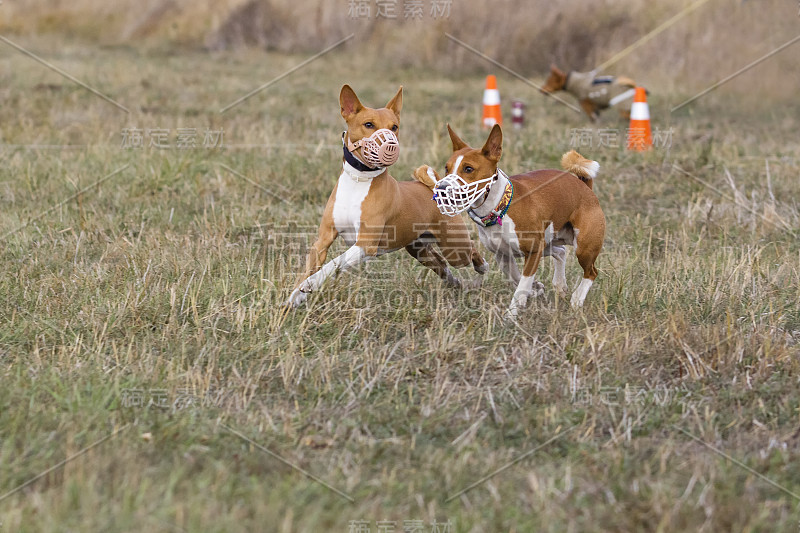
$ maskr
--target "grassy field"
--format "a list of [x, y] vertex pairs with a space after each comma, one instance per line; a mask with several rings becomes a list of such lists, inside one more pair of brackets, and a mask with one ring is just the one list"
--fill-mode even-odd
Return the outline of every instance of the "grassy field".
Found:
[[[0, 56], [0, 296], [0, 533], [8, 531], [381, 531], [797, 531], [800, 523], [800, 359], [799, 126], [800, 105], [718, 90], [671, 115], [669, 109], [695, 92], [650, 90], [654, 128], [671, 135], [649, 154], [633, 154], [595, 138], [576, 146], [586, 118], [497, 71], [504, 103], [516, 96], [529, 104], [525, 129], [507, 129], [502, 168], [509, 172], [557, 166], [561, 154], [573, 146], [602, 165], [595, 188], [609, 223], [598, 279], [580, 312], [553, 295], [549, 259], [539, 269], [548, 291], [512, 324], [500, 320], [513, 290], [494, 265], [481, 289], [454, 293], [403, 252], [382, 257], [359, 274], [340, 276], [284, 320], [280, 313], [340, 169], [339, 88], [349, 82], [368, 105], [382, 105], [404, 84], [400, 161], [391, 172], [401, 180], [423, 162], [441, 168], [450, 151], [444, 124], [449, 121], [473, 145], [485, 138], [478, 125], [483, 76], [445, 77], [432, 70], [352, 69], [352, 58], [334, 52], [222, 114], [219, 110], [306, 58], [253, 51], [177, 54], [167, 48], [94, 47], [27, 37], [22, 44], [129, 109], [129, 114], [6, 46]], [[624, 145], [624, 125], [608, 112], [599, 126]], [[207, 146], [205, 131], [224, 132], [224, 148]], [[571, 286], [579, 280], [578, 262], [571, 255], [566, 269]], [[144, 146], [125, 146], [136, 129], [144, 134]], [[195, 149], [178, 145], [194, 137]]]

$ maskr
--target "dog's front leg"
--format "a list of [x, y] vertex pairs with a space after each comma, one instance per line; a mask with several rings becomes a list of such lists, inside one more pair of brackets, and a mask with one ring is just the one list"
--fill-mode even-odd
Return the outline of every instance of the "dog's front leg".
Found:
[[354, 245], [345, 252], [327, 263], [315, 273], [307, 278], [297, 286], [291, 294], [286, 304], [296, 309], [306, 301], [308, 293], [318, 290], [322, 285], [326, 279], [336, 272], [348, 270], [360, 264], [366, 260], [367, 254], [362, 246]]
[[513, 296], [510, 306], [505, 315], [507, 319], [514, 319], [518, 316], [519, 310], [523, 308], [527, 305], [528, 297], [532, 295], [535, 297], [540, 296], [544, 291], [543, 285], [535, 280], [535, 276], [542, 254], [542, 248], [538, 243], [526, 258], [521, 278]]
[[517, 285], [520, 283], [520, 271], [515, 259], [512, 255], [501, 252], [496, 252], [495, 258], [502, 271], [507, 275], [511, 282]]

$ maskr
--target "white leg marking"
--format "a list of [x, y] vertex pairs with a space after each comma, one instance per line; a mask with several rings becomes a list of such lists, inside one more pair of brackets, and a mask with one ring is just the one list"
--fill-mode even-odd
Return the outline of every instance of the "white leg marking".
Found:
[[543, 286], [539, 283], [535, 281], [535, 275], [531, 276], [522, 276], [518, 286], [512, 298], [512, 300], [506, 315], [507, 317], [514, 318], [518, 315], [519, 310], [527, 305], [528, 297], [532, 295], [537, 296], [543, 293]]
[[292, 292], [287, 302], [287, 305], [297, 308], [305, 302], [308, 293], [318, 290], [322, 285], [326, 279], [336, 272], [347, 270], [363, 262], [366, 258], [366, 254], [363, 248], [356, 246], [352, 246], [344, 253], [325, 264], [320, 270], [302, 282], [300, 286]]
[[571, 307], [576, 308], [582, 307], [585, 299], [589, 290], [593, 283], [593, 281], [587, 278], [583, 278], [581, 282], [573, 294], [571, 300]]
[[554, 272], [552, 281], [554, 288], [561, 297], [566, 297], [569, 291], [565, 273], [566, 255], [566, 251], [563, 247], [557, 246], [551, 247], [551, 255], [554, 261]]

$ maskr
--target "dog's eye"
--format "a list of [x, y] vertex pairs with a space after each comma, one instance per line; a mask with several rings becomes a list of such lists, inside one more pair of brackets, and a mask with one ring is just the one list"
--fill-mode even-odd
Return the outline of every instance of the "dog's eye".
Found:
[[464, 172], [467, 173], [472, 173], [474, 169], [470, 166], [466, 166], [464, 169]]
[[374, 129], [374, 124], [371, 122], [366, 122], [363, 126], [369, 129]]
[[391, 129], [393, 132], [397, 132], [398, 131], [398, 127], [397, 125], [393, 125]]
[[445, 172], [449, 174], [449, 168], [446, 164], [445, 168]]

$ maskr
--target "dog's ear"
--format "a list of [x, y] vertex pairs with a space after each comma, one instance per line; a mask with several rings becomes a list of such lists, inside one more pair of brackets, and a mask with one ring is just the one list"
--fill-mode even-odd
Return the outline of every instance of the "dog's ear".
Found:
[[502, 134], [501, 127], [497, 124], [495, 124], [492, 129], [486, 142], [482, 149], [482, 154], [490, 160], [496, 163], [500, 160], [502, 153]]
[[341, 90], [339, 99], [340, 101], [341, 114], [344, 119], [347, 120], [354, 115], [364, 109], [364, 107], [359, 100], [353, 89], [348, 85], [344, 85]]
[[403, 103], [402, 92], [403, 88], [401, 85], [398, 91], [393, 98], [389, 101], [385, 107], [389, 109], [395, 113], [399, 117], [402, 107]]
[[452, 129], [448, 123], [447, 127], [450, 138], [451, 139], [453, 152], [460, 150], [468, 146]]

